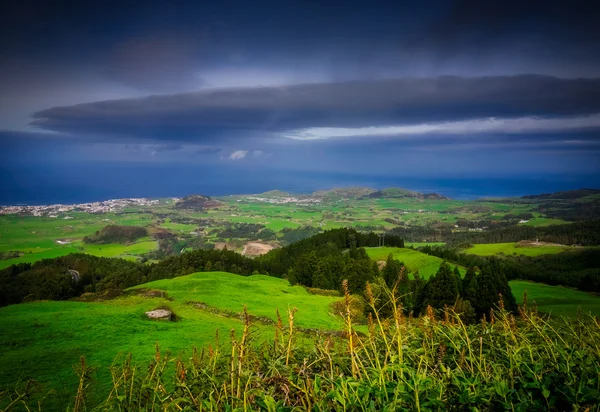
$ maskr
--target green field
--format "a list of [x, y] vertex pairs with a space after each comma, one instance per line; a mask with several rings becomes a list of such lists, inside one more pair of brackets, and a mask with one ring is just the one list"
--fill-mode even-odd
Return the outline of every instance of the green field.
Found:
[[[162, 199], [159, 204], [145, 207], [131, 206], [119, 211], [103, 213], [88, 213], [80, 211], [40, 212], [43, 216], [33, 216], [26, 213], [0, 216], [0, 252], [23, 252], [25, 256], [0, 262], [0, 269], [16, 263], [35, 261], [79, 251], [100, 256], [134, 259], [156, 248], [149, 239], [139, 239], [129, 245], [85, 245], [81, 240], [108, 225], [130, 225], [147, 227], [152, 234], [169, 232], [183, 242], [191, 237], [191, 232], [201, 231], [206, 243], [233, 242], [241, 252], [244, 242], [256, 241], [257, 233], [241, 238], [221, 237], [220, 232], [234, 224], [257, 224], [276, 232], [275, 243], [283, 238], [282, 231], [308, 226], [322, 230], [347, 227], [368, 231], [390, 230], [399, 227], [420, 227], [433, 225], [437, 228], [464, 231], [464, 226], [458, 229], [454, 226], [459, 220], [496, 222], [508, 218], [514, 220], [521, 213], [532, 217], [523, 225], [544, 226], [569, 222], [543, 214], [537, 202], [518, 199], [507, 199], [500, 201], [467, 201], [413, 198], [366, 198], [341, 195], [333, 191], [322, 197], [309, 197], [310, 203], [301, 203], [308, 198], [299, 194], [293, 201], [275, 194], [226, 196], [215, 199], [222, 203], [213, 209], [183, 210], [175, 208], [171, 199]], [[556, 252], [543, 248], [532, 250], [486, 250], [476, 248], [468, 253], [488, 255], [497, 253], [533, 255]], [[428, 243], [428, 236], [413, 236], [407, 246], [439, 245], [439, 241]], [[407, 192], [393, 188], [384, 193], [399, 195]], [[570, 205], [561, 203], [551, 206], [554, 212]], [[576, 202], [591, 202], [597, 199], [591, 197]], [[71, 242], [61, 246], [58, 241]]]
[[47, 249], [39, 249], [28, 252], [21, 257], [3, 260], [0, 260], [0, 269], [3, 269], [12, 265], [22, 263], [33, 263], [40, 260], [53, 258], [66, 255], [73, 253], [78, 253], [78, 248], [65, 246], [61, 247]]
[[[374, 260], [379, 261], [385, 261], [390, 253], [393, 257], [393, 258], [404, 263], [410, 272], [413, 273], [418, 270], [421, 277], [427, 279], [437, 272], [443, 260], [437, 257], [428, 255], [412, 249], [405, 248], [383, 247], [376, 247], [372, 248], [365, 248], [369, 257]], [[464, 269], [459, 267], [462, 276], [464, 274]]]
[[[134, 353], [134, 361], [148, 362], [154, 352], [154, 345], [158, 342], [163, 351], [169, 351], [175, 356], [189, 357], [192, 346], [203, 347], [214, 341], [215, 333], [218, 328], [222, 343], [228, 343], [231, 328], [240, 333], [242, 323], [236, 318], [230, 318], [194, 308], [185, 302], [200, 301], [224, 310], [241, 312], [243, 305], [247, 305], [250, 314], [276, 319], [276, 309], [280, 310], [285, 323], [288, 308], [297, 308], [296, 325], [308, 328], [341, 329], [343, 323], [330, 314], [329, 304], [340, 298], [311, 295], [302, 287], [289, 285], [285, 280], [260, 275], [244, 277], [223, 272], [198, 273], [169, 280], [162, 280], [139, 286], [166, 291], [170, 300], [133, 295], [103, 302], [47, 301], [15, 305], [0, 308], [0, 345], [3, 349], [0, 353], [0, 392], [20, 379], [34, 378], [43, 384], [62, 389], [70, 394], [76, 385], [76, 379], [72, 367], [83, 354], [90, 364], [98, 367], [96, 378], [103, 385], [98, 394], [106, 394], [110, 380], [108, 367], [118, 353]], [[158, 322], [145, 319], [144, 312], [164, 305], [169, 306], [180, 319], [176, 322]], [[254, 329], [265, 339], [272, 339], [272, 327], [256, 325]]]
[[531, 219], [525, 223], [523, 223], [523, 225], [532, 226], [547, 226], [551, 225], [566, 224], [571, 222], [560, 219], [548, 218], [540, 217], [536, 217], [532, 219]]
[[513, 294], [519, 303], [522, 303], [524, 291], [527, 291], [528, 303], [530, 306], [535, 301], [540, 312], [550, 313], [555, 316], [576, 316], [580, 308], [583, 313], [591, 312], [596, 315], [600, 314], [600, 296], [560, 286], [552, 286], [544, 284], [524, 281], [511, 281], [510, 284]]
[[157, 241], [146, 238], [141, 238], [137, 242], [128, 245], [118, 244], [105, 244], [101, 245], [78, 242], [67, 245], [61, 245], [54, 248], [50, 248], [46, 249], [38, 248], [28, 251], [21, 257], [3, 260], [0, 261], [0, 270], [14, 264], [23, 263], [33, 263], [40, 260], [62, 256], [73, 253], [85, 253], [96, 256], [103, 257], [117, 257], [132, 260], [136, 260], [138, 256], [153, 250], [157, 248]]
[[446, 244], [443, 242], [405, 242], [405, 246], [408, 247], [412, 247], [417, 248], [427, 246], [433, 246], [431, 247], [438, 246], [443, 246]]
[[252, 315], [268, 317], [276, 321], [276, 309], [278, 308], [283, 316], [289, 307], [295, 307], [299, 309], [296, 319], [299, 326], [310, 328], [337, 329], [341, 326], [338, 319], [329, 315], [329, 305], [340, 298], [310, 295], [302, 286], [291, 286], [287, 280], [261, 275], [255, 275], [247, 277], [221, 272], [203, 272], [171, 279], [155, 281], [131, 288], [135, 289], [146, 288], [163, 290], [178, 301], [198, 301], [221, 309], [238, 312], [243, 305], [247, 305], [248, 310]]
[[[0, 269], [19, 263], [31, 263], [44, 259], [80, 252], [103, 257], [121, 257], [127, 259], [136, 259], [137, 256], [156, 249], [157, 242], [148, 237], [139, 239], [131, 245], [115, 244], [96, 245], [83, 243], [82, 239], [109, 224], [147, 226], [152, 222], [150, 213], [134, 213], [119, 215], [108, 213], [97, 215], [80, 212], [69, 213], [57, 218], [12, 215], [0, 216], [0, 252], [13, 251], [19, 251], [24, 253], [22, 257], [0, 260]], [[70, 243], [61, 245], [57, 241], [66, 241]]]
[[483, 256], [490, 256], [502, 254], [507, 255], [539, 256], [545, 254], [554, 254], [575, 249], [573, 247], [549, 245], [537, 246], [523, 246], [518, 243], [494, 243], [492, 244], [477, 244], [464, 251], [465, 253]]

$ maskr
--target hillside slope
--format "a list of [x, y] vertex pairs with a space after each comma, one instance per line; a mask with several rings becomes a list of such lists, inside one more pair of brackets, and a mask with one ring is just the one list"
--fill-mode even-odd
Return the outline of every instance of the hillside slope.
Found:
[[339, 298], [311, 295], [302, 286], [291, 286], [287, 280], [264, 275], [242, 276], [225, 272], [202, 272], [170, 279], [165, 279], [151, 282], [134, 287], [129, 290], [144, 289], [155, 289], [165, 291], [178, 302], [194, 301], [204, 303], [222, 310], [239, 312], [245, 304], [250, 314], [277, 320], [276, 311], [278, 308], [283, 318], [289, 308], [297, 308], [296, 322], [299, 326], [309, 328], [340, 329], [342, 325], [339, 320], [329, 314], [329, 305]]
[[[163, 352], [169, 351], [173, 356], [189, 357], [193, 346], [200, 348], [215, 343], [215, 332], [219, 330], [221, 344], [227, 345], [232, 328], [240, 336], [242, 324], [238, 317], [228, 317], [212, 312], [211, 307], [238, 313], [247, 305], [250, 315], [276, 320], [277, 308], [286, 323], [288, 308], [298, 308], [295, 318], [297, 327], [342, 330], [342, 323], [330, 314], [329, 304], [340, 298], [311, 295], [302, 287], [289, 285], [286, 280], [259, 275], [246, 277], [224, 272], [205, 272], [139, 285], [134, 289], [149, 289], [165, 291], [164, 297], [130, 289], [127, 295], [103, 302], [57, 301], [45, 301], [7, 306], [0, 309], [0, 365], [0, 391], [14, 388], [14, 382], [35, 378], [43, 387], [64, 388], [70, 395], [77, 382], [72, 366], [79, 361], [80, 356], [85, 356], [89, 365], [98, 367], [95, 377], [100, 383], [110, 384], [109, 366], [118, 354], [134, 353], [134, 362], [145, 362], [152, 358], [157, 343]], [[178, 322], [159, 322], [146, 319], [144, 312], [163, 306], [169, 307], [178, 317]], [[273, 327], [255, 323], [252, 328], [259, 341], [273, 339]], [[53, 410], [65, 410], [65, 406], [59, 402], [70, 402], [71, 398], [59, 391], [58, 397], [65, 396], [64, 401], [52, 400]], [[107, 395], [108, 385], [100, 388], [91, 397], [103, 397]], [[207, 303], [210, 307], [204, 310], [194, 307], [189, 301]]]
[[596, 315], [600, 314], [600, 296], [560, 286], [553, 286], [540, 283], [525, 281], [515, 281], [509, 282], [513, 293], [519, 304], [522, 304], [524, 292], [526, 291], [529, 303], [535, 302], [539, 311], [552, 314], [554, 317], [565, 316], [576, 317], [579, 311]]
[[[372, 248], [365, 248], [368, 255], [375, 261], [385, 261], [390, 253], [391, 253], [394, 259], [403, 262], [411, 274], [418, 270], [421, 277], [427, 279], [435, 274], [438, 270], [443, 260], [437, 257], [428, 255], [413, 249], [406, 248], [384, 247], [376, 247]], [[464, 274], [465, 270], [459, 267], [462, 276]]]

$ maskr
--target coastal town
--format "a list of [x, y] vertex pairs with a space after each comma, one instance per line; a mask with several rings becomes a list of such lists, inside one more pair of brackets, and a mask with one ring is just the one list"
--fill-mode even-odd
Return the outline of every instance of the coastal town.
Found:
[[[64, 204], [42, 205], [24, 205], [0, 206], [0, 215], [15, 214], [38, 216], [44, 216], [52, 218], [57, 218], [62, 214], [70, 212], [84, 212], [97, 214], [101, 213], [116, 212], [120, 211], [128, 207], [138, 206], [146, 207], [158, 204], [160, 200], [144, 198], [125, 198], [123, 199], [114, 199], [102, 201], [68, 205]], [[60, 216], [64, 219], [69, 219], [69, 216]]]
[[248, 196], [241, 199], [238, 199], [237, 202], [255, 202], [259, 203], [282, 204], [293, 204], [304, 205], [317, 204], [321, 203], [321, 199], [313, 197], [305, 197], [281, 196], [283, 197], [277, 196], [266, 197], [254, 196]]

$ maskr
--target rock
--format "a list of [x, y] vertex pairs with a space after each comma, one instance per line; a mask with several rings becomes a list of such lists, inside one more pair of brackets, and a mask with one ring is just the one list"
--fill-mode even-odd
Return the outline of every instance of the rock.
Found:
[[173, 314], [170, 310], [162, 309], [156, 309], [145, 313], [148, 318], [156, 320], [164, 320], [171, 321], [172, 319]]

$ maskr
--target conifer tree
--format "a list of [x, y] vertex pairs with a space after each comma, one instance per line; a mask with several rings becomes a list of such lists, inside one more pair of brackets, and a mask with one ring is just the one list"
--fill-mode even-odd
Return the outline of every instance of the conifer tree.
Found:
[[474, 267], [470, 266], [467, 270], [466, 274], [462, 281], [462, 292], [463, 299], [469, 301], [472, 307], [477, 299], [478, 290], [477, 281], [477, 276], [476, 271]]
[[390, 253], [387, 258], [385, 267], [383, 268], [382, 273], [383, 278], [386, 284], [390, 288], [392, 288], [394, 284], [397, 280], [403, 265], [402, 263], [398, 261], [393, 259], [393, 255]]
[[453, 306], [460, 294], [460, 278], [454, 274], [450, 267], [446, 262], [442, 262], [438, 271], [435, 275], [428, 280], [420, 295], [419, 306], [420, 311], [426, 310], [427, 305], [437, 309], [441, 309], [446, 305]]

